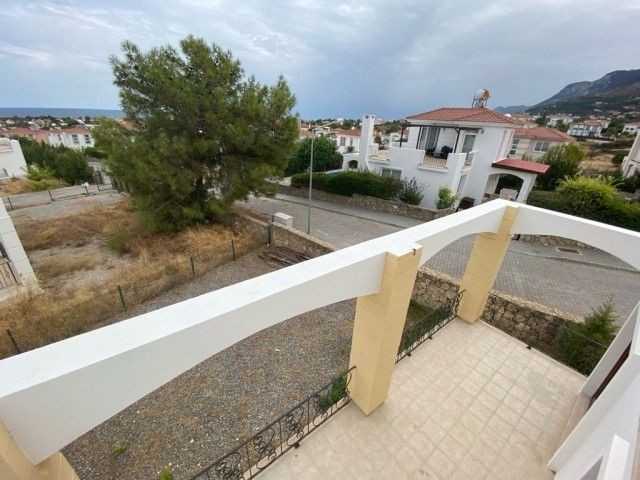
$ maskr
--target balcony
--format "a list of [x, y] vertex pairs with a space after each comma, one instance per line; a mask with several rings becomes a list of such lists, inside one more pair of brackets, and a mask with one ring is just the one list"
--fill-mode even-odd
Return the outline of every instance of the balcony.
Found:
[[387, 401], [368, 417], [363, 416], [352, 402], [303, 441], [299, 449], [289, 451], [275, 464], [263, 473], [264, 480], [294, 480], [300, 478], [329, 478], [352, 479], [372, 478], [405, 479], [485, 479], [520, 478], [529, 480], [553, 478], [553, 473], [547, 469], [547, 462], [558, 447], [572, 414], [583, 414], [588, 404], [579, 392], [586, 378], [535, 350], [527, 350], [525, 345], [504, 333], [484, 323], [467, 324], [457, 318], [396, 366]]
[[[186, 371], [252, 335], [302, 313], [349, 299], [356, 299], [348, 375], [297, 403], [271, 424], [220, 459], [207, 459], [179, 478], [252, 478], [258, 473], [271, 478], [530, 478], [576, 479], [599, 470], [610, 480], [631, 480], [640, 418], [640, 330], [637, 307], [589, 377], [585, 378], [481, 320], [506, 249], [514, 234], [556, 235], [584, 242], [613, 254], [635, 268], [640, 267], [640, 234], [567, 215], [497, 199], [464, 211], [296, 264], [148, 313], [0, 361], [0, 478], [35, 480], [58, 477], [63, 465], [68, 478], [77, 478], [58, 450]], [[474, 233], [476, 237], [455, 305], [458, 318], [437, 321], [436, 330], [409, 337], [410, 352], [398, 362], [398, 351], [405, 342], [405, 320], [420, 266], [451, 242]], [[594, 402], [585, 414], [585, 396]]]

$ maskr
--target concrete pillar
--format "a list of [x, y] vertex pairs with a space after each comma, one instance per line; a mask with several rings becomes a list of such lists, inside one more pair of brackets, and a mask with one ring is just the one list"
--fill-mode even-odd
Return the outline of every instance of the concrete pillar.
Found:
[[350, 363], [350, 367], [356, 366], [350, 386], [351, 397], [365, 415], [369, 415], [386, 399], [412, 293], [421, 255], [421, 248], [417, 244], [415, 249], [410, 249], [398, 255], [390, 253], [386, 254], [384, 271], [380, 289], [378, 293], [358, 298], [356, 308]]
[[496, 233], [482, 233], [477, 235], [461, 283], [460, 290], [464, 292], [458, 310], [458, 316], [470, 323], [475, 322], [481, 316], [505, 254], [508, 248], [511, 238], [511, 228], [518, 211], [517, 207], [506, 207], [500, 227]]
[[11, 435], [4, 425], [0, 421], [0, 480], [79, 480], [79, 478], [64, 456], [58, 452], [52, 455], [44, 461], [34, 466], [28, 459], [13, 439]]

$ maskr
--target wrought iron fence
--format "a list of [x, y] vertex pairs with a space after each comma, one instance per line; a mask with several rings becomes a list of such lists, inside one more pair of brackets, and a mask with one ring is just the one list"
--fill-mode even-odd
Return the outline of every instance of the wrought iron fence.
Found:
[[404, 329], [398, 353], [396, 363], [408, 356], [411, 356], [411, 352], [428, 339], [432, 339], [433, 335], [445, 326], [457, 316], [457, 311], [464, 291], [460, 291], [453, 299], [437, 308], [433, 309], [426, 315], [413, 324]]
[[307, 436], [343, 407], [349, 403], [350, 399], [348, 390], [353, 370], [357, 367], [352, 367], [300, 402], [290, 410], [231, 451], [211, 464], [194, 476], [189, 480], [248, 480], [254, 478], [262, 471], [285, 453], [292, 448], [298, 448], [302, 439]]

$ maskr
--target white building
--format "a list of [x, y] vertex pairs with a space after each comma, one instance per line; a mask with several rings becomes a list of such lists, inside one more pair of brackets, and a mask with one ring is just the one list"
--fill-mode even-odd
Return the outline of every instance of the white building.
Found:
[[563, 145], [574, 141], [573, 137], [553, 128], [538, 126], [519, 128], [515, 130], [512, 142], [507, 155], [510, 158], [530, 159], [537, 160], [552, 146]]
[[10, 177], [22, 177], [26, 176], [26, 162], [19, 143], [18, 140], [6, 138], [0, 138], [0, 179]]
[[602, 131], [608, 127], [609, 122], [604, 120], [594, 119], [588, 119], [576, 123], [571, 126], [567, 133], [575, 137], [587, 138], [592, 137], [602, 137]]
[[625, 157], [621, 166], [622, 174], [624, 178], [628, 178], [633, 176], [638, 172], [640, 172], [640, 133], [638, 133], [628, 155]]
[[512, 175], [522, 179], [522, 185], [515, 195], [519, 202], [525, 202], [538, 174], [547, 170], [547, 166], [522, 160], [508, 159], [507, 154], [513, 142], [513, 135], [519, 124], [507, 117], [484, 107], [466, 108], [442, 108], [407, 117], [404, 129], [408, 131], [408, 140], [391, 145], [388, 150], [379, 151], [372, 142], [374, 115], [368, 115], [363, 118], [358, 168], [375, 171], [384, 176], [390, 176], [409, 180], [415, 178], [423, 187], [424, 197], [420, 205], [429, 208], [435, 208], [438, 197], [438, 191], [441, 186], [448, 186], [459, 198], [468, 197], [476, 204], [495, 197], [499, 178], [504, 175]]
[[361, 129], [351, 128], [353, 129], [334, 129], [330, 136], [335, 140], [339, 153], [349, 153], [358, 152], [361, 135]]
[[561, 122], [566, 125], [571, 125], [573, 121], [573, 117], [570, 115], [560, 114], [556, 114], [558, 115], [550, 115], [548, 116], [547, 125], [551, 127], [555, 127]]
[[632, 123], [628, 123], [624, 124], [624, 127], [622, 131], [624, 133], [633, 134], [637, 134], [640, 130], [640, 122], [630, 122]]
[[72, 127], [74, 128], [62, 129], [53, 129], [48, 131], [49, 145], [58, 146], [62, 145], [74, 149], [80, 149], [95, 146], [95, 142], [91, 134], [90, 129], [81, 127]]

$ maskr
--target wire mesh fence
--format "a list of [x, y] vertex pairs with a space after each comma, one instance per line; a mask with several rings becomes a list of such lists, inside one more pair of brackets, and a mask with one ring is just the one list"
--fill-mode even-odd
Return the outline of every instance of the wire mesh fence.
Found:
[[94, 195], [112, 191], [114, 187], [110, 182], [106, 184], [85, 184], [59, 188], [4, 196], [2, 199], [8, 210], [13, 210], [21, 208], [50, 204], [56, 201], [74, 197]]
[[126, 271], [113, 283], [100, 285], [78, 292], [71, 298], [60, 298], [54, 293], [29, 293], [6, 309], [1, 315], [5, 330], [0, 338], [0, 358], [36, 348], [94, 329], [125, 317], [133, 308], [165, 293], [180, 285], [188, 283], [222, 265], [233, 261], [267, 243], [269, 233], [265, 230], [262, 235], [244, 237], [230, 241], [228, 245], [187, 256], [183, 256], [162, 262], [147, 262], [134, 269]]

